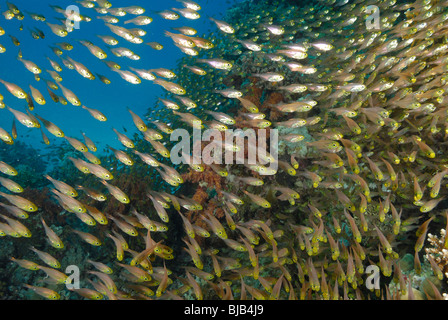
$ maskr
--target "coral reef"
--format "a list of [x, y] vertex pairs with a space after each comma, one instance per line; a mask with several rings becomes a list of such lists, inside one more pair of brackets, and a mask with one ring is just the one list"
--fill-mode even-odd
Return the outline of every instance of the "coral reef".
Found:
[[[116, 132], [124, 148], [97, 156], [101, 165], [81, 160], [86, 154], [67, 142], [52, 147], [61, 164], [50, 169], [23, 145], [6, 152], [5, 161], [16, 168], [26, 187], [19, 202], [8, 193], [4, 199], [29, 211], [28, 219], [17, 218], [32, 229], [31, 238], [19, 224], [3, 218], [1, 228], [5, 249], [0, 256], [5, 274], [13, 274], [12, 278], [0, 277], [0, 291], [4, 297], [37, 298], [33, 292], [18, 292], [19, 283], [39, 284], [46, 272], [46, 288], [57, 291], [62, 299], [96, 298], [123, 299], [313, 299], [317, 300], [368, 299], [446, 299], [448, 268], [446, 229], [440, 227], [446, 221], [447, 191], [443, 181], [448, 175], [446, 149], [448, 109], [443, 104], [447, 79], [445, 70], [446, 6], [439, 0], [430, 9], [419, 0], [413, 5], [384, 1], [377, 2], [384, 17], [379, 31], [366, 30], [363, 18], [367, 13], [364, 3], [332, 5], [335, 1], [245, 1], [235, 6], [223, 19], [236, 29], [234, 33], [218, 31], [209, 37], [213, 46], [184, 57], [175, 69], [176, 83], [153, 79], [167, 91], [163, 97], [189, 106], [180, 110], [169, 109], [162, 100], [146, 114], [151, 122], [134, 121], [141, 132], [129, 138]], [[175, 144], [167, 139], [171, 129], [185, 129], [190, 133], [199, 126], [204, 129], [218, 126], [218, 137], [224, 138], [231, 129], [255, 133], [256, 141], [246, 140], [239, 145], [229, 140], [220, 146], [217, 141], [196, 141], [202, 154], [213, 146], [219, 147], [196, 163], [170, 164], [169, 152]], [[76, 266], [82, 273], [81, 287], [96, 291], [94, 296], [68, 290], [54, 270]], [[373, 288], [366, 285], [370, 267], [378, 271], [379, 287]], [[230, 150], [231, 162], [208, 163], [215, 154]], [[187, 72], [185, 66], [207, 63], [205, 74]], [[30, 178], [47, 173], [60, 183]], [[57, 268], [48, 256], [36, 252], [40, 249], [61, 263]], [[182, 88], [187, 88], [188, 98], [195, 103], [193, 108], [184, 98]], [[223, 61], [232, 61], [231, 67], [213, 67]], [[255, 151], [264, 143], [267, 149], [264, 155]], [[234, 163], [240, 148], [243, 163]], [[46, 265], [54, 267], [52, 276], [48, 276]], [[64, 248], [57, 247], [57, 237], [63, 240]], [[271, 146], [277, 132], [279, 144]], [[427, 20], [430, 30], [419, 25]], [[5, 206], [0, 213], [10, 215]], [[40, 264], [34, 271], [31, 262]], [[258, 140], [266, 132], [266, 141]], [[28, 158], [16, 152], [30, 153]]]

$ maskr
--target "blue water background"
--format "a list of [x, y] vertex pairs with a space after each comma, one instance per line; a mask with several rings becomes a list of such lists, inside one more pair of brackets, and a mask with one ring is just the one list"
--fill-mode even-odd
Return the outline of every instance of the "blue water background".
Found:
[[[206, 36], [211, 31], [217, 31], [216, 25], [207, 18], [212, 17], [219, 19], [236, 1], [220, 0], [196, 1], [203, 7], [199, 12], [202, 18], [192, 21], [182, 17], [175, 21], [166, 20], [154, 12], [174, 8], [183, 8], [182, 3], [173, 0], [161, 1], [134, 1], [112, 0], [113, 7], [123, 7], [138, 4], [147, 10], [144, 14], [154, 19], [151, 24], [144, 26], [122, 23], [137, 16], [128, 14], [120, 19], [119, 25], [128, 28], [142, 28], [148, 32], [143, 38], [144, 43], [154, 41], [162, 44], [165, 49], [158, 51], [145, 44], [133, 44], [113, 34], [101, 19], [96, 18], [99, 14], [93, 9], [85, 8], [73, 1], [45, 1], [27, 0], [13, 2], [21, 10], [45, 15], [47, 22], [61, 24], [56, 18], [63, 17], [48, 6], [53, 3], [63, 8], [72, 5], [79, 5], [80, 13], [92, 18], [92, 22], [80, 22], [80, 29], [74, 31], [64, 38], [56, 36], [45, 23], [36, 21], [26, 14], [23, 20], [6, 20], [2, 14], [0, 18], [0, 25], [7, 33], [0, 37], [0, 43], [6, 47], [6, 52], [0, 55], [0, 78], [18, 85], [28, 91], [30, 83], [45, 96], [47, 103], [42, 106], [36, 104], [33, 112], [59, 126], [66, 135], [83, 141], [81, 130], [98, 145], [99, 154], [109, 145], [116, 148], [123, 148], [112, 129], [113, 127], [131, 137], [137, 130], [126, 108], [129, 107], [142, 118], [149, 108], [156, 108], [157, 98], [163, 96], [165, 90], [150, 81], [144, 80], [138, 85], [131, 84], [122, 79], [117, 72], [112, 72], [104, 62], [91, 54], [88, 49], [75, 40], [88, 40], [101, 47], [108, 55], [107, 59], [119, 63], [124, 71], [131, 67], [145, 69], [163, 68], [174, 69], [179, 59], [185, 55], [173, 44], [172, 40], [164, 35], [165, 30], [178, 33], [172, 27], [190, 26], [198, 30], [197, 36]], [[45, 70], [54, 70], [46, 56], [59, 63], [63, 70], [59, 73], [63, 79], [61, 84], [75, 93], [83, 105], [100, 110], [108, 117], [108, 122], [98, 122], [85, 110], [69, 103], [65, 106], [51, 100], [43, 80], [37, 82], [34, 77], [16, 57], [20, 48], [24, 59], [34, 61], [42, 70], [41, 77], [54, 81]], [[74, 70], [65, 67], [59, 57], [55, 55], [49, 46], [53, 46], [59, 42], [70, 42], [75, 48], [71, 51], [64, 51], [64, 55], [82, 63], [94, 73], [102, 74], [111, 80], [111, 84], [107, 85], [100, 81], [98, 77], [94, 80], [84, 78]], [[16, 121], [18, 132], [18, 140], [29, 144], [44, 154], [49, 150], [43, 143], [40, 130], [35, 128], [27, 128]], [[118, 47], [127, 47], [141, 57], [137, 62], [124, 57], [116, 57], [108, 50], [107, 45], [96, 35], [113, 35], [119, 42]], [[27, 101], [18, 99], [9, 93], [4, 86], [0, 84], [0, 92], [4, 97], [4, 102], [9, 106], [25, 113]], [[10, 133], [14, 115], [6, 109], [0, 109], [0, 126]], [[35, 27], [43, 30], [46, 38], [37, 40], [33, 39], [28, 29]], [[63, 139], [56, 138], [44, 129], [52, 144], [62, 143]], [[17, 37], [21, 43], [19, 47], [14, 46], [8, 34]], [[0, 1], [0, 9], [3, 13], [6, 9], [6, 1]], [[170, 118], [161, 118], [160, 121], [169, 122]], [[60, 89], [54, 92], [62, 96]], [[169, 111], [160, 114], [170, 115]], [[18, 30], [23, 24], [23, 31]]]

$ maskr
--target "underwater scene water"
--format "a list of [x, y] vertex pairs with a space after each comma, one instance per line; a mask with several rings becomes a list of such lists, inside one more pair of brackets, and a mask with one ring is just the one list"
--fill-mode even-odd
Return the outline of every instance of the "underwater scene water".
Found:
[[303, 0], [248, 0], [90, 1], [0, 1], [0, 44], [0, 298], [4, 300], [114, 300], [118, 299], [199, 300], [373, 300], [377, 299], [440, 300], [447, 299], [448, 243], [447, 235], [448, 109], [445, 98], [448, 84], [448, 0], [399, 1]]

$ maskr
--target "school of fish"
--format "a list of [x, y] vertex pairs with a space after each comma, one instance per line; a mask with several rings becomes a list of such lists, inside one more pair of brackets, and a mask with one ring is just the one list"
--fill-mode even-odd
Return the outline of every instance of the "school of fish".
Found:
[[[11, 35], [12, 45], [0, 44], [0, 51], [18, 50], [18, 59], [37, 81], [24, 88], [1, 78], [0, 114], [13, 113], [12, 129], [0, 127], [0, 139], [11, 148], [18, 139], [16, 124], [31, 128], [48, 145], [61, 140], [79, 157], [68, 156], [66, 165], [77, 178], [76, 182], [45, 174], [48, 185], [47, 200], [62, 213], [54, 218], [26, 186], [13, 181], [21, 172], [0, 158], [0, 240], [16, 238], [29, 238], [23, 254], [9, 257], [12, 271], [34, 273], [39, 282], [22, 284], [17, 291], [30, 292], [47, 299], [137, 299], [275, 299], [444, 299], [445, 282], [416, 297], [416, 288], [399, 263], [405, 254], [414, 255], [413, 268], [419, 275], [424, 264], [441, 282], [446, 276], [441, 261], [424, 255], [427, 232], [437, 233], [447, 222], [448, 126], [448, 109], [445, 98], [448, 84], [448, 0], [399, 1], [395, 0], [319, 0], [298, 5], [288, 1], [247, 1], [236, 5], [222, 20], [210, 18], [217, 30], [201, 38], [187, 21], [201, 19], [201, 5], [191, 0], [176, 0], [180, 6], [155, 13], [143, 6], [114, 7], [108, 0], [75, 1], [105, 23], [111, 34], [99, 36], [98, 43], [71, 38], [72, 27], [66, 20], [89, 22], [92, 18], [52, 6], [62, 23], [50, 24], [45, 17], [7, 1], [0, 25], [0, 35], [8, 35], [8, 19], [41, 21], [41, 28], [29, 29], [33, 39], [43, 39], [48, 31], [62, 38], [60, 43], [50, 43], [54, 55], [44, 67], [22, 57], [19, 40]], [[144, 115], [127, 108], [139, 135], [134, 137], [114, 128], [113, 132], [124, 147], [120, 150], [109, 146], [109, 157], [100, 155], [94, 142], [81, 130], [81, 137], [65, 136], [63, 124], [53, 123], [39, 115], [39, 106], [53, 102], [74, 107], [99, 121], [107, 121], [107, 112], [83, 105], [82, 91], [71, 87], [59, 74], [64, 68], [73, 69], [85, 78], [109, 84], [113, 77], [138, 86], [144, 79], [164, 89], [165, 95], [157, 100], [158, 107]], [[170, 162], [170, 134], [179, 127], [189, 130], [211, 128], [224, 134], [229, 129], [253, 129], [257, 132], [276, 130], [280, 135], [278, 160], [269, 151], [254, 164], [205, 164], [193, 154], [182, 153], [186, 165], [177, 166]], [[184, 55], [176, 70], [123, 68], [110, 58], [141, 59], [129, 48], [148, 45], [155, 50], [180, 50]], [[184, 19], [186, 27], [161, 31], [172, 40], [172, 48], [144, 40], [147, 28], [156, 28], [152, 14], [166, 20]], [[83, 46], [110, 67], [110, 75], [99, 75], [69, 55], [73, 46]], [[73, 279], [63, 271], [71, 264], [67, 252], [76, 245], [85, 253], [81, 266], [81, 287], [68, 289]], [[382, 274], [380, 289], [365, 286], [368, 266], [377, 266]], [[27, 109], [3, 104], [3, 95], [11, 95], [27, 103]], [[221, 150], [237, 153], [243, 146], [225, 143]], [[378, 14], [377, 28], [368, 25], [373, 6]], [[201, 141], [200, 149], [205, 151], [213, 142]], [[441, 249], [448, 249], [448, 239], [441, 239]], [[248, 149], [245, 154], [246, 161], [256, 149]], [[268, 166], [276, 161], [278, 170]], [[44, 82], [46, 92], [37, 87]]]

